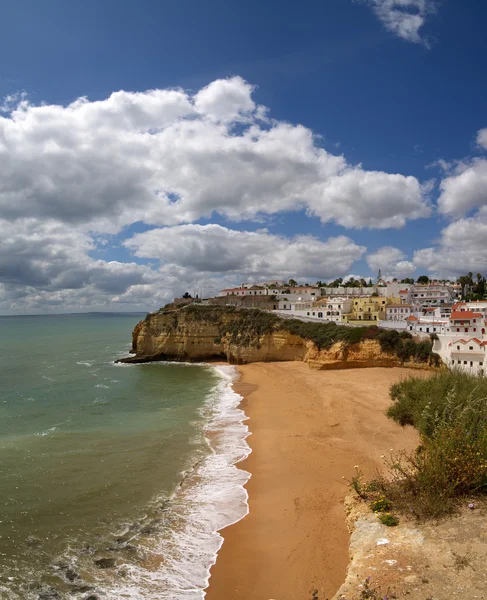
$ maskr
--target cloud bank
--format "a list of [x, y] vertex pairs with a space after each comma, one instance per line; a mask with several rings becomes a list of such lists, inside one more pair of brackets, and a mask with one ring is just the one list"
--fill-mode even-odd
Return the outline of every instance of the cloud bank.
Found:
[[[319, 138], [306, 127], [272, 119], [269, 109], [254, 102], [255, 88], [239, 76], [215, 81], [193, 93], [180, 89], [161, 89], [142, 92], [119, 91], [94, 102], [82, 97], [67, 105], [32, 105], [24, 95], [10, 96], [2, 103], [0, 119], [0, 290], [0, 311], [38, 311], [56, 306], [65, 311], [80, 308], [145, 308], [150, 298], [152, 307], [193, 285], [201, 285], [202, 275], [216, 287], [239, 277], [286, 276], [332, 277], [345, 275], [366, 250], [345, 235], [324, 239], [303, 235], [290, 238], [266, 232], [235, 231], [230, 227], [197, 224], [199, 220], [217, 217], [230, 222], [261, 221], [284, 212], [299, 211], [349, 229], [402, 228], [408, 221], [430, 216], [429, 187], [411, 176], [366, 169], [324, 149]], [[103, 260], [103, 250], [116, 242], [133, 255], [129, 262]], [[132, 236], [125, 231], [135, 223], [150, 231]]]

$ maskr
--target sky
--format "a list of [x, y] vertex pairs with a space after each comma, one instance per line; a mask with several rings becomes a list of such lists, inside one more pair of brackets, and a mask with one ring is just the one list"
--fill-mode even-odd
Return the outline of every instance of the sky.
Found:
[[273, 2], [222, 0], [43, 0], [2, 0], [0, 7], [0, 314], [154, 310], [187, 291], [207, 296], [244, 281], [291, 278], [310, 283], [351, 276], [376, 277], [379, 268], [386, 277], [456, 277], [468, 271], [487, 275], [487, 37], [485, 33], [487, 6], [484, 0], [310, 0]]

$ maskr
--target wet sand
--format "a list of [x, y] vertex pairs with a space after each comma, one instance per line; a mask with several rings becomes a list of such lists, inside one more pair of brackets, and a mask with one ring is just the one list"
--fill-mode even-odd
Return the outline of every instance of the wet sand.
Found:
[[420, 371], [378, 368], [330, 371], [313, 371], [303, 362], [288, 363], [256, 363], [239, 367], [241, 378], [235, 387], [244, 397], [242, 407], [249, 417], [251, 455], [238, 466], [253, 474], [248, 484], [250, 514], [242, 520], [223, 531], [224, 543], [212, 571], [206, 600], [311, 600], [313, 590], [319, 590], [318, 600], [330, 599], [344, 581], [348, 560], [349, 535], [346, 527], [343, 500], [349, 489], [342, 477], [354, 476], [354, 465], [359, 465], [367, 475], [372, 475], [382, 463], [380, 456], [388, 453], [390, 448], [411, 450], [418, 445], [417, 432], [411, 428], [402, 429], [383, 414], [390, 402], [389, 385], [410, 375], [421, 376]]

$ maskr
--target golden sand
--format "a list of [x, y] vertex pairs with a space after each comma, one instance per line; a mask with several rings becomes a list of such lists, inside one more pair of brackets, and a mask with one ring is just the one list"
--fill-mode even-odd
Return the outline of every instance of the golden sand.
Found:
[[311, 600], [313, 590], [318, 589], [320, 598], [332, 597], [344, 580], [348, 561], [348, 536], [343, 505], [348, 488], [342, 477], [350, 478], [354, 473], [354, 465], [359, 465], [367, 475], [372, 475], [382, 462], [380, 457], [391, 449], [414, 449], [418, 443], [417, 432], [411, 428], [402, 429], [383, 414], [390, 403], [389, 390], [391, 384], [417, 372], [412, 370], [376, 368], [333, 371], [313, 371], [303, 362], [283, 363], [256, 363], [239, 367], [241, 378], [235, 387], [244, 397], [242, 407], [249, 417], [251, 455], [238, 466], [253, 474], [248, 484], [250, 514], [246, 518], [223, 531], [224, 543], [212, 572], [206, 600]]

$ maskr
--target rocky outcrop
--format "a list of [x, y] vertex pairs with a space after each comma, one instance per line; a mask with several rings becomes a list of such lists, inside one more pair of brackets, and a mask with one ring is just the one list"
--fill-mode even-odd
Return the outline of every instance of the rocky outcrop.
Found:
[[[345, 506], [350, 534], [350, 562], [345, 583], [340, 588], [332, 600], [353, 600], [365, 597], [374, 598], [407, 598], [411, 600], [466, 598], [486, 598], [487, 573], [484, 567], [487, 556], [487, 528], [485, 524], [485, 507], [476, 506], [474, 510], [468, 509], [466, 501], [457, 514], [440, 522], [418, 523], [401, 519], [398, 527], [389, 527], [382, 525], [366, 503], [353, 496], [346, 498]], [[364, 588], [366, 581], [371, 591], [369, 595], [365, 596]]]
[[[401, 362], [394, 353], [384, 352], [377, 340], [368, 339], [352, 344], [340, 341], [327, 348], [319, 348], [313, 341], [286, 331], [286, 322], [268, 313], [261, 314], [263, 319], [267, 318], [272, 321], [272, 326], [263, 327], [261, 323], [256, 326], [252, 319], [256, 313], [233, 312], [214, 308], [213, 310], [195, 309], [185, 309], [157, 312], [149, 315], [134, 328], [132, 339], [132, 351], [134, 355], [121, 361], [134, 363], [167, 360], [194, 362], [217, 360], [225, 360], [232, 364], [272, 361], [305, 361], [311, 368], [320, 370], [377, 366], [386, 367], [400, 366]], [[407, 363], [403, 366], [429, 368], [425, 364]], [[242, 319], [242, 313], [248, 317]]]
[[213, 360], [225, 360], [232, 364], [244, 364], [252, 362], [273, 361], [288, 361], [303, 360], [307, 351], [308, 342], [300, 337], [293, 335], [286, 331], [275, 331], [258, 336], [249, 343], [243, 339], [244, 335], [238, 336], [222, 335], [222, 330], [235, 320], [235, 315], [221, 312], [215, 320], [216, 311], [209, 314], [208, 318], [197, 318], [189, 311], [176, 311], [153, 313], [135, 326], [132, 338], [132, 352], [136, 355], [124, 362], [145, 362], [157, 360], [170, 360], [194, 362]]

